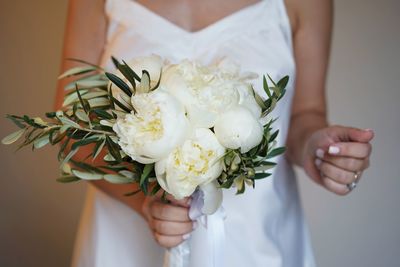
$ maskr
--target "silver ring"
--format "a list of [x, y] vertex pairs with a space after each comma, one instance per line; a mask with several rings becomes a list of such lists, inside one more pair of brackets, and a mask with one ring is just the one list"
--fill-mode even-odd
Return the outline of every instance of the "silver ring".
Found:
[[346, 185], [349, 190], [350, 191], [354, 190], [357, 186], [357, 181], [356, 183], [355, 181], [351, 183]]
[[358, 182], [360, 178], [361, 172], [356, 172], [354, 175], [354, 181], [351, 183], [346, 185], [349, 190], [350, 191], [354, 190], [357, 186]]

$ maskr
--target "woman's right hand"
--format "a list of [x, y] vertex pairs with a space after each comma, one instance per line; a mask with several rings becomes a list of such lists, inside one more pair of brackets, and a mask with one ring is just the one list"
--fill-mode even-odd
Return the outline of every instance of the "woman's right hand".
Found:
[[167, 197], [168, 203], [161, 200], [160, 196], [148, 196], [143, 203], [142, 211], [147, 220], [149, 226], [157, 243], [161, 246], [167, 248], [175, 247], [191, 236], [190, 234], [196, 226], [196, 222], [193, 222], [189, 217], [189, 210], [191, 198], [185, 198], [181, 200], [177, 200], [168, 194]]

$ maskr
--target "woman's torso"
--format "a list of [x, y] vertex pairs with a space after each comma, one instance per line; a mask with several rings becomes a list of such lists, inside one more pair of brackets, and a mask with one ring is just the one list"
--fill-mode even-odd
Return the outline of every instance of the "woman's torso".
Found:
[[[262, 87], [262, 74], [269, 74], [274, 80], [289, 74], [290, 80], [286, 95], [275, 110], [273, 116], [279, 117], [274, 126], [280, 129], [277, 146], [284, 145], [288, 131], [295, 72], [290, 25], [283, 0], [263, 0], [251, 4], [193, 32], [183, 29], [139, 3], [129, 0], [107, 0], [105, 9], [109, 20], [106, 44], [101, 63], [107, 70], [114, 70], [109, 57], [114, 56], [125, 60], [154, 53], [175, 62], [188, 58], [206, 64], [222, 58], [226, 58], [239, 64], [243, 71], [252, 71], [260, 75], [254, 83], [255, 90], [261, 95], [265, 96]], [[226, 266], [297, 266], [314, 266], [312, 254], [300, 206], [295, 179], [291, 168], [282, 156], [271, 177], [257, 182], [255, 190], [249, 187], [243, 195], [236, 196], [234, 190], [225, 190], [223, 204], [227, 213], [226, 226]], [[81, 227], [77, 243], [80, 250], [88, 249], [92, 258], [96, 258], [97, 266], [161, 266], [162, 252], [154, 242], [142, 218], [120, 203], [94, 188], [90, 188], [87, 205]], [[208, 256], [204, 247], [204, 229], [198, 227], [192, 237], [192, 266], [205, 266]], [[90, 261], [83, 251], [75, 257], [76, 266], [92, 266], [78, 264], [78, 262]], [[113, 265], [105, 264], [111, 257], [118, 262]], [[136, 248], [130, 252], [126, 251], [126, 247]]]

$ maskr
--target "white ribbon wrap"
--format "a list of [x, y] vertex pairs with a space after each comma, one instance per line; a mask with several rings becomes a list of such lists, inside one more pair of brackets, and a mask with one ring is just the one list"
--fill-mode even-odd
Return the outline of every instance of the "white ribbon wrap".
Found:
[[[189, 217], [193, 220], [197, 220], [198, 223], [207, 229], [207, 246], [209, 262], [205, 267], [223, 267], [224, 253], [225, 230], [224, 227], [225, 211], [221, 205], [216, 212], [211, 215], [207, 215], [203, 213], [202, 209], [204, 205], [204, 194], [201, 190], [197, 190], [192, 196], [191, 206], [189, 212]], [[176, 247], [168, 249], [165, 254], [163, 267], [189, 267], [190, 261], [190, 238]]]

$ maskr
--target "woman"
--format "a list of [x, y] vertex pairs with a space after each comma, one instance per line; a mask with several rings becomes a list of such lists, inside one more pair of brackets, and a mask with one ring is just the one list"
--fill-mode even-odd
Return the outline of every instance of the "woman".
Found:
[[[340, 126], [329, 126], [326, 115], [325, 94], [325, 83], [329, 52], [332, 18], [332, 3], [328, 0], [286, 0], [199, 0], [142, 0], [138, 1], [128, 0], [70, 0], [63, 57], [80, 58], [103, 65], [111, 70], [110, 55], [127, 60], [134, 57], [155, 53], [176, 62], [186, 57], [207, 63], [222, 57], [238, 62], [243, 70], [256, 72], [260, 75], [268, 73], [275, 79], [287, 74], [291, 77], [286, 96], [275, 113], [280, 117], [275, 126], [281, 130], [279, 144], [287, 146], [286, 158], [281, 158], [272, 177], [258, 182], [256, 190], [249, 190], [240, 197], [228, 190], [224, 192], [224, 207], [227, 213], [225, 224], [227, 236], [225, 248], [226, 266], [315, 266], [307, 232], [299, 202], [296, 183], [289, 163], [303, 167], [312, 180], [335, 194], [346, 195], [354, 188], [360, 177], [362, 171], [368, 167], [373, 131]], [[191, 221], [188, 216], [189, 199], [178, 201], [171, 198], [171, 204], [162, 203], [157, 197], [146, 197], [139, 195], [129, 198], [122, 195], [133, 190], [133, 185], [115, 185], [96, 180], [90, 187], [75, 250], [73, 266], [162, 266], [163, 248], [176, 246], [191, 235], [192, 249], [192, 266], [204, 266], [208, 256], [205, 248], [204, 229]], [[59, 84], [57, 103], [59, 108], [63, 95], [63, 83]], [[63, 69], [71, 67], [72, 63], [64, 62]], [[260, 92], [258, 86], [262, 81], [258, 80], [253, 83]]]

